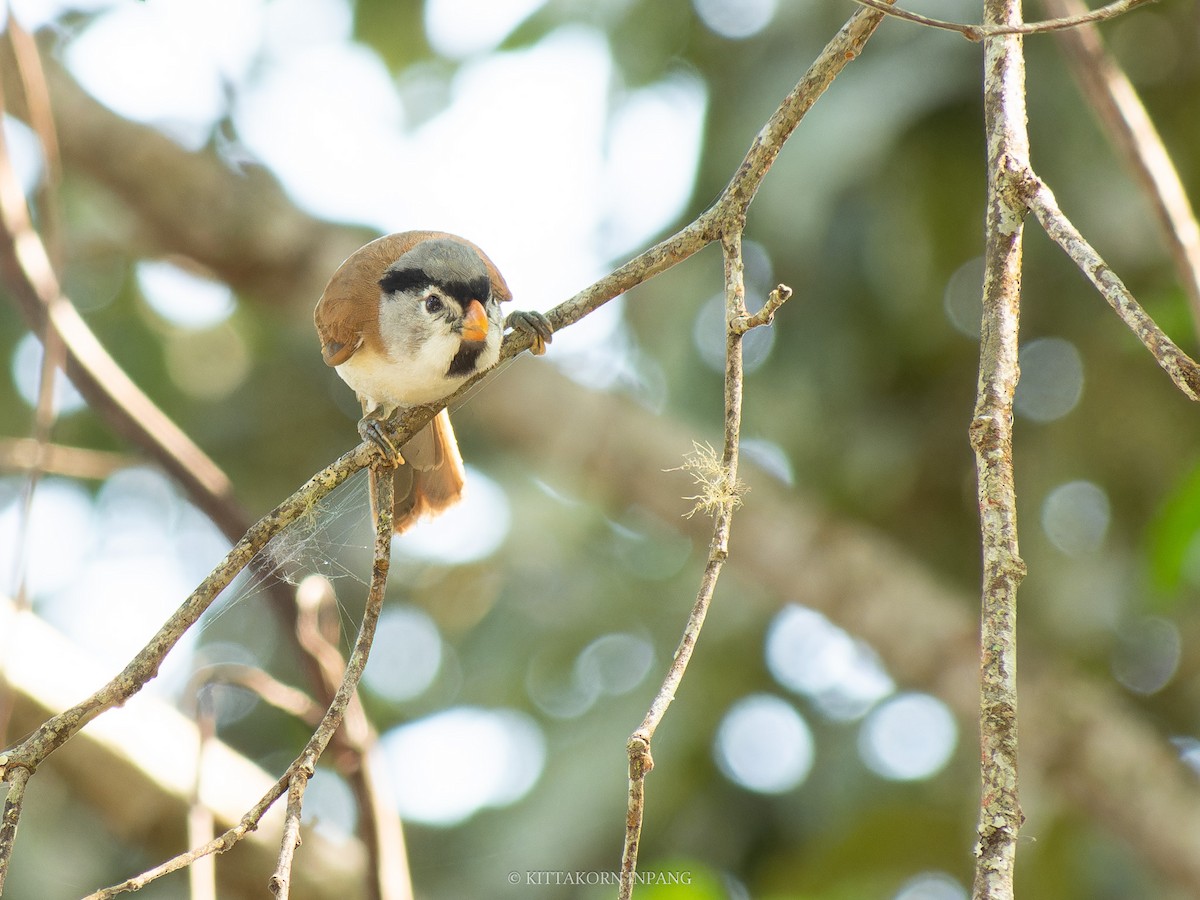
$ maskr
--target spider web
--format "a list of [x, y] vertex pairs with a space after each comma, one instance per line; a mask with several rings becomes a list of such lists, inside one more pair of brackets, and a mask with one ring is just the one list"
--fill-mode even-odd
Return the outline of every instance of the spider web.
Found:
[[343, 588], [352, 584], [367, 587], [372, 566], [373, 530], [367, 493], [368, 472], [364, 469], [356, 473], [324, 497], [315, 502], [294, 521], [278, 533], [255, 555], [247, 566], [221, 593], [200, 622], [202, 632], [235, 607], [257, 598], [280, 582], [295, 587], [307, 576], [314, 574], [330, 579], [340, 595]]

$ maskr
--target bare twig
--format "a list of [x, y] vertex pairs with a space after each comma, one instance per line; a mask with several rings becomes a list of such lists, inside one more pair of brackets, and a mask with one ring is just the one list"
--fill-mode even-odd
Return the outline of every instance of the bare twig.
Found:
[[[556, 315], [578, 315], [609, 299], [595, 289], [605, 281], [633, 277], [643, 281], [717, 238], [721, 239], [725, 264], [727, 344], [726, 349], [724, 445], [719, 482], [727, 489], [714, 494], [710, 505], [715, 519], [709, 554], [700, 587], [670, 667], [643, 720], [627, 742], [629, 779], [625, 835], [620, 873], [619, 899], [626, 900], [632, 896], [644, 813], [644, 779], [653, 767], [651, 741], [681, 682], [701, 630], [727, 555], [730, 524], [738, 501], [737, 466], [742, 390], [742, 337], [750, 326], [745, 304], [741, 239], [746, 213], [762, 181], [786, 141], [812, 104], [848, 62], [855, 59], [883, 17], [878, 13], [861, 9], [842, 27], [760, 131], [732, 180], [713, 207], [681, 232], [650, 250], [548, 314], [557, 329]], [[777, 290], [775, 308], [785, 300]], [[773, 309], [762, 319], [769, 322]]]
[[[1016, 592], [1026, 570], [1019, 555], [1012, 447], [1013, 398], [1018, 378], [1018, 343], [1024, 206], [1019, 187], [1028, 176], [1029, 145], [1026, 124], [1024, 60], [1019, 36], [988, 37], [984, 44], [984, 96], [988, 173], [984, 260], [983, 311], [978, 392], [969, 434], [976, 458], [983, 555], [980, 686], [980, 722], [982, 787], [973, 900], [1012, 900], [1016, 842], [1022, 819], [1018, 801], [1017, 760]], [[988, 24], [1015, 25], [1021, 21], [1020, 0], [985, 0], [984, 15]]]
[[[705, 462], [717, 472], [716, 478], [708, 475], [703, 483], [716, 486], [707, 493], [701, 508], [715, 516], [708, 557], [698, 593], [668, 671], [641, 724], [633, 733], [627, 743], [629, 778], [625, 838], [620, 874], [619, 900], [629, 900], [633, 891], [645, 804], [645, 777], [654, 767], [651, 749], [652, 739], [683, 679], [712, 601], [720, 574], [729, 553], [729, 539], [733, 513], [740, 503], [737, 475], [743, 388], [742, 341], [748, 319], [745, 303], [741, 234], [739, 229], [722, 237], [725, 267], [727, 336], [726, 343], [724, 445], [719, 464], [715, 457]], [[786, 298], [777, 290], [774, 294], [776, 310]], [[767, 324], [769, 314], [755, 324]]]
[[202, 690], [205, 686], [223, 684], [238, 686], [245, 689], [273, 708], [292, 716], [314, 728], [320, 720], [323, 709], [304, 692], [280, 681], [257, 667], [242, 664], [224, 663], [207, 667], [198, 672], [196, 690]]
[[74, 478], [103, 480], [118, 470], [135, 464], [134, 457], [120, 453], [39, 442], [32, 438], [0, 438], [0, 470], [21, 471], [36, 469], [44, 473], [59, 474]]
[[1192, 401], [1200, 401], [1200, 367], [1171, 340], [1137, 302], [1121, 280], [1091, 246], [1060, 209], [1051, 190], [1036, 177], [1031, 177], [1022, 188], [1029, 206], [1046, 232], [1071, 258], [1148, 350], [1180, 390]]
[[[193, 788], [190, 800], [187, 821], [187, 842], [192, 846], [212, 840], [215, 826], [215, 817], [203, 800], [203, 785], [206, 751], [215, 735], [216, 721], [210, 697], [199, 693], [196, 697], [195, 713], [197, 740], [197, 749]], [[216, 866], [212, 856], [196, 862], [188, 868], [189, 900], [217, 900]]]
[[89, 895], [85, 900], [108, 900], [123, 892], [138, 890], [156, 879], [190, 865], [199, 858], [228, 850], [255, 828], [264, 814], [290, 786], [294, 775], [301, 770], [312, 770], [341, 724], [347, 707], [355, 693], [368, 659], [384, 597], [389, 564], [392, 532], [392, 477], [387, 473], [375, 483], [379, 500], [371, 580], [362, 622], [341, 683], [323, 718], [302, 751], [284, 774], [235, 826], [208, 843], [179, 855], [129, 880]]
[[740, 334], [744, 334], [752, 328], [772, 324], [775, 313], [792, 295], [792, 289], [786, 285], [780, 284], [771, 291], [765, 304], [759, 311], [751, 315], [740, 315], [730, 320], [729, 327]]
[[[413, 894], [406, 847], [398, 813], [386, 790], [386, 777], [379, 762], [371, 753], [378, 739], [359, 697], [355, 694], [346, 709], [343, 726], [337, 735], [332, 754], [334, 763], [347, 780], [354, 794], [359, 814], [359, 835], [368, 853], [370, 863], [369, 900], [410, 900]], [[322, 674], [327, 696], [331, 697], [344, 673], [345, 662], [338, 649], [336, 625], [327, 629], [322, 628], [322, 613], [338, 603], [331, 584], [321, 576], [310, 576], [301, 582], [296, 595], [299, 611], [296, 628], [298, 643]], [[337, 618], [330, 616], [324, 620], [335, 623]]]
[[981, 24], [956, 23], [926, 16], [890, 4], [885, 0], [853, 0], [860, 5], [883, 12], [892, 17], [933, 28], [956, 32], [975, 43], [989, 36], [1016, 35], [1026, 35], [1066, 30], [1089, 24], [1114, 18], [1155, 0], [1117, 0], [1103, 7], [1083, 13], [1034, 23], [997, 24], [988, 22]]
[[[1128, 77], [1105, 47], [1098, 29], [1089, 25], [1059, 33], [1059, 40], [1072, 73], [1106, 133], [1148, 200], [1172, 255], [1176, 271], [1190, 302], [1194, 330], [1200, 336], [1200, 226], [1178, 173], [1155, 126]], [[1046, 8], [1057, 15], [1077, 14], [1084, 8], [1080, 0], [1044, 0]]]
[[[745, 213], [783, 146], [803, 118], [846, 65], [857, 57], [883, 17], [881, 13], [864, 9], [856, 11], [823, 50], [756, 135], [738, 169], [716, 202], [695, 220], [675, 234], [644, 252], [549, 311], [547, 315], [556, 331], [572, 324], [603, 304], [681, 262], [734, 229]], [[506, 339], [501, 358], [505, 359], [532, 346], [532, 336], [521, 331], [510, 334]], [[468, 391], [472, 385], [466, 385], [456, 397]]]
[[[32, 772], [26, 769], [15, 771], [7, 780], [8, 788], [0, 818], [0, 893], [2, 893], [21, 815], [23, 808], [26, 787]], [[0, 754], [0, 768], [4, 768], [5, 758]]]
[[300, 829], [304, 791], [313, 773], [313, 769], [301, 767], [292, 773], [289, 785], [287, 807], [277, 867], [269, 880], [269, 889], [278, 900], [286, 900], [290, 896], [291, 872], [295, 851], [301, 844]]

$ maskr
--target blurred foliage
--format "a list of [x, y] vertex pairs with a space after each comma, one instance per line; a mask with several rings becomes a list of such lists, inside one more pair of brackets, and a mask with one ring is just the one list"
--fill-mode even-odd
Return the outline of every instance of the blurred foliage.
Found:
[[[805, 121], [774, 167], [751, 211], [747, 236], [760, 246], [766, 270], [748, 273], [759, 297], [781, 280], [797, 295], [776, 322], [772, 353], [747, 379], [744, 435], [781, 447], [803, 492], [844, 517], [884, 531], [970, 598], [977, 590], [979, 549], [968, 426], [975, 390], [978, 345], [949, 322], [942, 301], [952, 275], [981, 252], [984, 184], [979, 48], [954, 36], [888, 21]], [[571, 460], [515, 459], [473, 424], [469, 405], [457, 419], [465, 457], [505, 485], [516, 525], [502, 555], [457, 569], [414, 563], [399, 565], [392, 594], [425, 609], [442, 628], [454, 659], [427, 695], [399, 705], [367, 696], [380, 729], [456, 703], [515, 707], [536, 717], [547, 733], [547, 767], [534, 791], [514, 807], [484, 811], [456, 828], [406, 827], [418, 896], [611, 896], [613, 889], [507, 888], [508, 870], [615, 870], [619, 861], [625, 797], [624, 739], [640, 719], [690, 606], [704, 554], [674, 527], [573, 492]], [[1025, 645], [1078, 663], [1105, 678], [1124, 625], [1151, 613], [1170, 616], [1185, 637], [1177, 682], [1147, 703], [1169, 734], [1196, 734], [1197, 602], [1200, 597], [1200, 419], [1064, 256], [1030, 223], [1027, 233], [1023, 337], [1062, 336], [1079, 348], [1086, 376], [1081, 403], [1057, 422], [1017, 421], [1016, 457], [1023, 553], [1031, 571], [1020, 592]], [[646, 886], [636, 896], [660, 900], [748, 895], [794, 900], [888, 898], [921, 870], [942, 870], [969, 884], [976, 797], [974, 729], [964, 726], [952, 762], [932, 781], [896, 784], [869, 773], [856, 753], [856, 724], [826, 720], [804, 700], [795, 701], [815, 731], [816, 767], [801, 789], [773, 798], [732, 786], [713, 763], [712, 736], [728, 704], [753, 691], [781, 692], [762, 663], [763, 629], [789, 597], [766, 596], [733, 565], [723, 582], [695, 663], [656, 743], [641, 868], [695, 873], [691, 886]], [[286, 310], [244, 299], [232, 323], [253, 360], [247, 387], [214, 401], [180, 391], [167, 373], [168, 332], [139, 298], [130, 260], [106, 233], [111, 201], [70, 170], [63, 189], [68, 235], [66, 285], [97, 334], [131, 376], [231, 475], [246, 506], [263, 513], [354, 441], [355, 402], [320, 362], [308, 316], [315, 293]], [[688, 0], [550, 1], [510, 36], [505, 49], [531, 45], [560, 25], [583, 22], [607, 33], [623, 91], [682, 67], [704, 78], [709, 105], [698, 180], [682, 224], [707, 206], [729, 179], [757, 130], [854, 4], [781, 2], [772, 26], [746, 41], [727, 41], [704, 28]], [[1050, 37], [1026, 40], [1033, 161], [1066, 210], [1177, 342], [1194, 352], [1196, 332], [1156, 227], [1080, 99]], [[702, 303], [720, 290], [720, 258], [711, 250], [634, 291], [624, 311], [640, 357], [662, 387], [654, 402], [705, 441], [719, 437], [721, 383], [695, 347], [693, 322]], [[1156, 4], [1103, 29], [1150, 106], [1192, 196], [1200, 198], [1200, 32], [1195, 1]], [[1031, 809], [1031, 842], [1021, 844], [1020, 894], [1065, 899], [1156, 895], [1156, 880], [1108, 834], [1062, 808]], [[540, 712], [526, 692], [530, 659], [566, 669], [584, 646], [611, 631], [640, 632], [657, 648], [653, 673], [631, 694], [604, 698], [578, 719], [556, 720]], [[1077, 478], [1101, 485], [1111, 503], [1111, 524], [1101, 553], [1075, 558], [1058, 550], [1040, 527], [1043, 500], [1055, 486]], [[454, 69], [429, 48], [417, 2], [357, 0], [354, 36], [378, 51], [400, 81], [415, 65]], [[251, 757], [280, 763], [280, 745], [299, 746], [304, 728], [261, 708], [222, 734]], [[66, 444], [122, 450], [119, 440], [90, 412], [58, 423], [55, 438]], [[29, 414], [7, 381], [0, 388], [0, 414], [14, 436], [26, 433]], [[232, 613], [209, 641], [272, 627], [262, 610]], [[24, 328], [9, 314], [0, 317], [0, 350], [8, 359]], [[114, 878], [127, 875], [137, 850], [113, 847], [106, 862]], [[37, 855], [34, 818], [22, 829], [21, 852]], [[78, 849], [98, 828], [54, 838]], [[287, 675], [292, 666], [277, 649], [271, 666]], [[472, 612], [446, 598], [483, 598]]]

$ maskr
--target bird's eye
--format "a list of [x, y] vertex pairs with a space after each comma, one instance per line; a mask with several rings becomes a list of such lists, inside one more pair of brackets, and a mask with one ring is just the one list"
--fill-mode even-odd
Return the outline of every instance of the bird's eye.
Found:
[[441, 312], [445, 307], [444, 303], [438, 296], [429, 296], [424, 302], [425, 308], [429, 313], [434, 314]]

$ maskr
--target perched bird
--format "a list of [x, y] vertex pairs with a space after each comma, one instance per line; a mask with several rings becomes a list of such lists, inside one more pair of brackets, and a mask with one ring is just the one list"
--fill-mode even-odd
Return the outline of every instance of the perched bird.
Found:
[[381, 424], [397, 410], [436, 402], [451, 394], [471, 377], [497, 363], [505, 324], [532, 333], [535, 353], [543, 353], [553, 330], [541, 313], [514, 312], [505, 323], [499, 305], [513, 296], [495, 265], [476, 245], [452, 234], [428, 231], [411, 231], [384, 236], [355, 251], [334, 273], [316, 306], [314, 317], [324, 359], [357, 394], [365, 414], [358, 427], [363, 438], [376, 444], [396, 470], [394, 522], [398, 534], [424, 515], [437, 514], [460, 499], [464, 483], [463, 463], [446, 409], [399, 449], [392, 444]]

